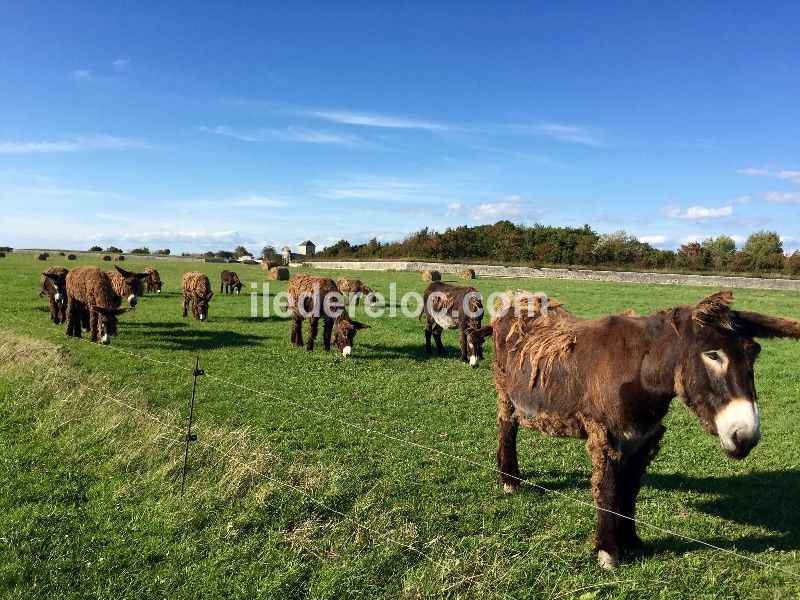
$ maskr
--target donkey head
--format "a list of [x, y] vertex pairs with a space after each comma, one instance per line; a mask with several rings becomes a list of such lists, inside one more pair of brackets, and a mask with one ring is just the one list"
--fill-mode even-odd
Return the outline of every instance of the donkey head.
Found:
[[140, 291], [142, 282], [149, 277], [149, 273], [135, 273], [127, 271], [115, 265], [116, 270], [124, 278], [124, 290], [130, 307], [135, 307], [138, 301], [137, 296], [142, 292]]
[[54, 291], [53, 298], [56, 303], [60, 305], [64, 305], [67, 299], [66, 292], [66, 274], [57, 274], [45, 272], [41, 274], [46, 277], [52, 285]]
[[194, 296], [192, 309], [193, 311], [193, 316], [200, 321], [204, 321], [208, 317], [209, 302], [213, 296], [213, 292], [209, 292], [206, 294], [198, 294]]
[[485, 338], [492, 335], [492, 326], [487, 326], [480, 328], [471, 328], [466, 331], [467, 345], [469, 356], [469, 363], [472, 368], [477, 368], [481, 359], [483, 358], [483, 352], [482, 350]]
[[348, 357], [352, 354], [352, 350], [355, 336], [358, 330], [366, 328], [370, 328], [370, 325], [351, 320], [347, 314], [343, 314], [335, 320], [333, 336], [333, 342], [337, 349], [341, 351], [344, 357]]
[[676, 375], [676, 389], [690, 409], [697, 414], [706, 430], [713, 435], [718, 435], [723, 449], [730, 458], [740, 459], [746, 457], [760, 439], [760, 420], [754, 378], [754, 363], [761, 348], [753, 337], [787, 337], [800, 338], [800, 322], [755, 313], [735, 311], [730, 308], [733, 300], [730, 291], [721, 291], [706, 298], [694, 307], [677, 309], [673, 313], [673, 323], [684, 344]]

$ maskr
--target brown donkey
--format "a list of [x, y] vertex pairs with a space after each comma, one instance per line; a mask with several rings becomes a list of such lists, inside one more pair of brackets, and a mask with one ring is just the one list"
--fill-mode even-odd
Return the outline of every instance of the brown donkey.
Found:
[[551, 301], [546, 316], [535, 310], [528, 314], [526, 298], [514, 295], [517, 311], [509, 310], [493, 320], [495, 382], [498, 393], [498, 465], [505, 492], [514, 493], [521, 483], [515, 444], [519, 423], [553, 436], [584, 438], [593, 464], [592, 489], [597, 511], [594, 540], [601, 566], [614, 569], [624, 551], [641, 556], [643, 544], [635, 529], [635, 504], [644, 471], [657, 453], [665, 429], [661, 423], [674, 396], [681, 397], [709, 434], [719, 436], [723, 451], [731, 458], [744, 459], [760, 439], [760, 424], [753, 369], [760, 347], [752, 338], [790, 337], [800, 339], [800, 321], [732, 310], [732, 293], [723, 291], [708, 297], [695, 306], [681, 306], [644, 317], [629, 313], [613, 315], [592, 321], [579, 319]]

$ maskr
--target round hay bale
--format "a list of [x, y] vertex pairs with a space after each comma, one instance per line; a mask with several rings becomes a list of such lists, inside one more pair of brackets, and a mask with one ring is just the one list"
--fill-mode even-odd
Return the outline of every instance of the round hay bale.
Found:
[[262, 268], [266, 271], [270, 271], [273, 268], [277, 267], [278, 263], [274, 261], [262, 260], [261, 264]]
[[76, 260], [76, 255], [71, 253], [67, 255], [67, 260]]
[[6, 255], [5, 252], [0, 252], [0, 258], [5, 258]]
[[288, 268], [284, 267], [274, 267], [269, 270], [268, 275], [268, 280], [289, 281], [289, 272]]
[[103, 261], [110, 261], [112, 260], [111, 256], [107, 255], [104, 255], [101, 257]]
[[49, 253], [40, 253], [36, 255], [36, 260], [41, 261], [46, 261], [49, 255], [47, 254]]
[[441, 281], [441, 272], [434, 270], [426, 270], [422, 272], [422, 279], [425, 281]]
[[124, 255], [120, 255], [122, 254], [115, 256], [114, 260], [117, 261], [124, 261], [125, 259]]
[[462, 279], [475, 279], [476, 275], [474, 269], [469, 268], [460, 271], [459, 276]]
[[66, 255], [65, 252], [59, 252], [59, 256], [63, 256], [62, 257]]

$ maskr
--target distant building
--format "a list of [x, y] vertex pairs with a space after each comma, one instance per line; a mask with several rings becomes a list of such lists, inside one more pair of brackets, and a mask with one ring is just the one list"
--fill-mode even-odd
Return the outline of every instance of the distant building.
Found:
[[236, 260], [239, 262], [253, 262], [255, 257], [247, 255], [242, 255]]
[[281, 255], [285, 264], [292, 262], [301, 262], [315, 255], [315, 244], [309, 240], [307, 240], [299, 244], [297, 253], [292, 252], [290, 246], [286, 245], [281, 248]]

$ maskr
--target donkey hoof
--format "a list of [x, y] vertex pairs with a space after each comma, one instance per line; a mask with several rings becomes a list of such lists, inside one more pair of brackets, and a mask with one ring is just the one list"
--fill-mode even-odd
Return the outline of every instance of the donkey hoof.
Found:
[[616, 569], [619, 563], [618, 559], [616, 558], [606, 551], [600, 550], [598, 553], [598, 563], [603, 569], [608, 570], [612, 570]]
[[509, 495], [514, 494], [518, 491], [519, 487], [519, 484], [505, 483], [503, 485], [503, 489], [504, 493], [509, 494]]

